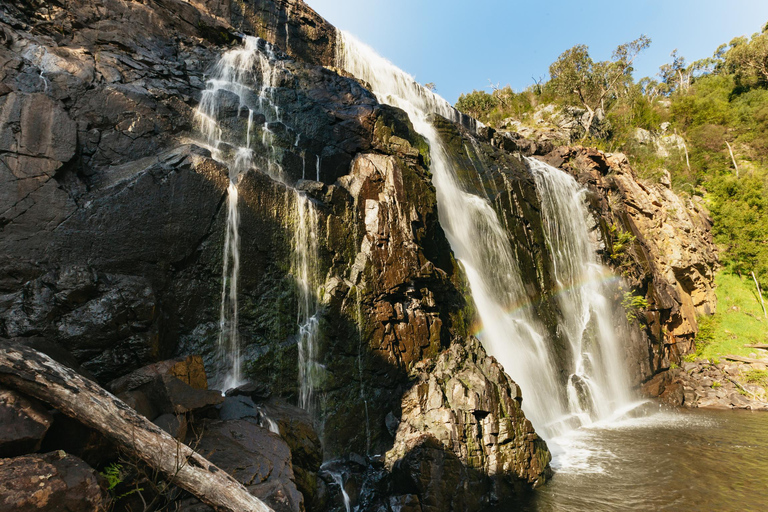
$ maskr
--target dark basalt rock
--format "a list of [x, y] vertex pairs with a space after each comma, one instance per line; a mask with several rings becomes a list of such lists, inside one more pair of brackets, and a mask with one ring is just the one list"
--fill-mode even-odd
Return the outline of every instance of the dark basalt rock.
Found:
[[42, 451], [56, 451], [61, 450], [82, 460], [92, 467], [100, 468], [116, 459], [119, 454], [119, 449], [115, 444], [98, 431], [84, 425], [78, 421], [56, 410], [53, 414], [53, 422], [44, 439], [41, 447]]
[[294, 482], [294, 474], [291, 462], [291, 453], [287, 444], [277, 435], [249, 420], [239, 420], [223, 421], [206, 421], [197, 432], [202, 432], [202, 437], [196, 443], [198, 452], [220, 468], [226, 471], [248, 488], [251, 493], [260, 498], [277, 512], [301, 512], [304, 501]]
[[41, 455], [30, 455], [9, 459], [0, 459], [0, 512], [52, 512], [64, 510], [75, 512], [100, 512], [106, 509], [109, 499], [97, 473], [80, 459], [61, 451], [57, 451]]
[[26, 397], [14, 391], [0, 388], [0, 457], [12, 457], [36, 451], [40, 448], [42, 441], [52, 422], [52, 418], [47, 409], [43, 404], [34, 399]]
[[113, 393], [118, 394], [134, 390], [163, 376], [175, 377], [195, 389], [208, 390], [207, 378], [202, 358], [196, 355], [192, 355], [154, 363], [139, 369], [111, 382], [107, 386]]

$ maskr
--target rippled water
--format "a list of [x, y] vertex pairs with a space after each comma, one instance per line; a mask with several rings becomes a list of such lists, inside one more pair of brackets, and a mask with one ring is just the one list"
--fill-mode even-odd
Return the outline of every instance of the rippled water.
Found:
[[528, 497], [526, 503], [503, 507], [498, 509], [545, 512], [552, 511], [768, 511], [768, 412], [683, 410], [665, 411], [656, 409], [641, 417], [622, 419], [581, 429], [551, 442], [556, 473], [551, 481]]

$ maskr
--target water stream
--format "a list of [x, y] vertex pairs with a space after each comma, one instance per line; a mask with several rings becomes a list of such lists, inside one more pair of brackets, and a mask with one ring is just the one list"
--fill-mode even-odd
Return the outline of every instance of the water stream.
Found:
[[299, 293], [299, 302], [297, 322], [299, 327], [299, 383], [300, 387], [299, 406], [311, 412], [313, 408], [313, 396], [315, 387], [318, 355], [317, 351], [319, 330], [318, 307], [316, 295], [317, 284], [315, 280], [317, 275], [318, 227], [318, 217], [315, 209], [306, 195], [297, 192], [296, 199], [297, 220], [294, 237], [293, 266], [292, 271], [297, 281]]
[[[429, 142], [433, 182], [436, 188], [440, 221], [454, 253], [463, 265], [483, 328], [478, 336], [487, 350], [501, 362], [507, 372], [521, 387], [524, 394], [523, 409], [541, 435], [550, 440], [574, 428], [605, 416], [628, 400], [624, 395], [628, 386], [615, 375], [622, 367], [617, 361], [614, 345], [620, 341], [612, 334], [611, 317], [595, 318], [608, 307], [596, 284], [560, 298], [563, 311], [561, 325], [571, 345], [573, 366], [567, 389], [563, 389], [546, 332], [526, 306], [531, 302], [523, 284], [513, 249], [505, 229], [487, 197], [470, 191], [459, 178], [457, 164], [452, 161], [439, 135], [429, 119], [429, 114], [438, 114], [452, 121], [465, 123], [466, 119], [443, 99], [417, 84], [415, 80], [348, 34], [340, 32], [337, 50], [337, 66], [370, 84], [379, 101], [398, 107], [407, 112], [415, 128]], [[556, 254], [554, 261], [557, 278], [563, 290], [577, 287], [603, 271], [596, 262], [595, 247], [589, 244], [584, 204], [578, 204], [573, 185], [558, 177], [535, 167], [533, 171], [544, 188], [541, 192], [545, 202], [554, 206], [548, 209], [549, 242]], [[574, 223], [582, 219], [578, 230], [558, 225], [559, 220], [570, 215]], [[598, 335], [587, 340], [585, 330], [591, 324], [597, 324]], [[556, 196], [573, 196], [564, 210], [559, 208]], [[602, 375], [602, 369], [616, 363], [614, 371], [607, 377]], [[577, 264], [586, 264], [586, 269], [577, 268]]]

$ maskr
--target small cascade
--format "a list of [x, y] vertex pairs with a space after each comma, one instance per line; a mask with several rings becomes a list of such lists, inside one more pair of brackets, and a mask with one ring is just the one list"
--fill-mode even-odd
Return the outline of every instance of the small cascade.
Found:
[[[247, 93], [255, 78], [253, 70], [258, 59], [258, 39], [246, 38], [244, 46], [225, 53], [216, 65], [195, 113], [198, 130], [202, 133], [214, 159], [223, 163], [229, 168], [229, 183], [227, 191], [227, 216], [223, 260], [222, 284], [218, 342], [218, 357], [221, 367], [218, 372], [216, 386], [225, 390], [242, 384], [238, 313], [238, 286], [240, 263], [239, 215], [238, 208], [238, 182], [241, 174], [253, 166], [253, 152], [251, 145], [253, 122], [253, 110], [246, 106]], [[248, 109], [248, 120], [244, 142], [223, 129], [219, 121], [222, 98], [228, 94], [235, 94], [239, 101], [238, 110]]]
[[[436, 191], [440, 221], [456, 257], [460, 260], [468, 278], [472, 297], [483, 327], [477, 335], [487, 350], [501, 362], [507, 372], [521, 387], [524, 393], [523, 409], [541, 435], [549, 440], [589, 421], [595, 414], [624, 402], [617, 397], [606, 398], [590, 388], [600, 389], [605, 394], [620, 393], [628, 387], [614, 377], [621, 367], [614, 352], [615, 343], [610, 343], [610, 316], [599, 318], [607, 305], [592, 297], [587, 307], [596, 314], [590, 316], [600, 332], [599, 350], [577, 335], [581, 324], [591, 324], [589, 320], [576, 321], [578, 311], [585, 311], [583, 304], [568, 304], [564, 328], [577, 345], [579, 357], [569, 385], [564, 389], [559, 369], [551, 351], [552, 342], [530, 310], [530, 299], [524, 287], [514, 252], [506, 231], [487, 196], [471, 192], [460, 179], [456, 162], [452, 161], [439, 135], [429, 119], [429, 114], [438, 114], [454, 122], [467, 125], [466, 119], [443, 99], [419, 85], [415, 80], [348, 34], [339, 32], [336, 65], [369, 84], [380, 102], [399, 107], [407, 113], [416, 131], [426, 138], [430, 146], [431, 170]], [[573, 263], [596, 262], [594, 248], [581, 244], [579, 256], [564, 257]], [[601, 374], [610, 364], [614, 364], [610, 378]], [[597, 263], [589, 267], [589, 272], [601, 272]], [[485, 170], [474, 168], [478, 174]], [[606, 391], [615, 386], [617, 391]], [[589, 405], [583, 401], [589, 396]]]
[[239, 386], [242, 382], [240, 358], [240, 344], [238, 328], [238, 282], [240, 262], [239, 253], [240, 244], [239, 235], [238, 191], [236, 183], [230, 182], [228, 187], [227, 204], [227, 219], [223, 260], [221, 300], [219, 322], [218, 348], [220, 360], [228, 370], [224, 375], [223, 381], [218, 384], [222, 391]]
[[562, 171], [536, 159], [528, 158], [528, 163], [534, 178], [541, 201], [545, 237], [551, 253], [553, 276], [557, 284], [557, 298], [562, 314], [559, 324], [570, 347], [572, 358], [567, 390], [570, 410], [581, 417], [602, 419], [630, 403], [629, 387], [619, 351], [620, 341], [616, 332], [613, 309], [606, 295], [606, 283], [615, 279], [612, 273], [597, 261], [596, 242], [590, 236], [590, 227], [595, 224], [586, 207], [585, 199], [586, 189], [580, 186], [573, 177]]
[[296, 208], [297, 216], [294, 237], [294, 253], [292, 271], [297, 281], [299, 296], [297, 324], [299, 328], [299, 380], [300, 387], [299, 406], [311, 412], [313, 408], [313, 394], [317, 380], [319, 320], [318, 315], [318, 304], [315, 292], [316, 288], [318, 241], [318, 215], [309, 198], [303, 193], [296, 191]]
[[335, 471], [331, 468], [337, 465], [333, 462], [328, 463], [324, 463], [320, 470], [330, 476], [333, 481], [339, 488], [342, 495], [345, 511], [346, 512], [352, 512], [351, 500], [344, 484], [344, 475], [342, 470]]
[[[297, 281], [299, 294], [297, 320], [299, 353], [300, 406], [312, 410], [312, 397], [316, 378], [319, 319], [316, 291], [318, 232], [318, 217], [316, 209], [305, 194], [295, 189], [288, 183], [276, 157], [273, 130], [276, 124], [285, 124], [284, 113], [277, 102], [276, 91], [281, 75], [285, 73], [284, 62], [270, 44], [258, 38], [245, 36], [242, 46], [224, 53], [214, 68], [195, 115], [198, 127], [215, 159], [229, 167], [227, 222], [224, 250], [218, 352], [219, 368], [216, 385], [224, 390], [242, 384], [242, 360], [238, 321], [238, 283], [240, 264], [240, 247], [238, 197], [238, 184], [242, 175], [250, 169], [259, 169], [275, 180], [283, 183], [292, 191], [288, 200], [294, 207], [292, 272]], [[316, 177], [320, 175], [320, 156], [316, 157]], [[306, 172], [306, 155], [302, 149], [303, 172]], [[298, 148], [301, 137], [297, 132], [294, 147]]]

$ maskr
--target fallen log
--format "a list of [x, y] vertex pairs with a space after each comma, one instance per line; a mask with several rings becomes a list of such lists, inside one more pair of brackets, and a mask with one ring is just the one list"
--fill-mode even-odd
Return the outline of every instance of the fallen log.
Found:
[[217, 467], [184, 444], [179, 442], [114, 396], [96, 384], [34, 349], [0, 340], [0, 383], [43, 401], [65, 414], [98, 431], [114, 441], [125, 450], [165, 475], [170, 482], [186, 490], [208, 505], [219, 511], [236, 512], [273, 512], [271, 508], [249, 493], [246, 488], [224, 471]]
[[759, 364], [768, 364], [768, 360], [761, 359], [757, 359], [745, 357], [733, 355], [725, 355], [724, 358], [728, 360], [747, 363], [752, 364], [758, 363]]
[[744, 347], [749, 348], [754, 348], [759, 349], [768, 350], [768, 344], [745, 344]]

